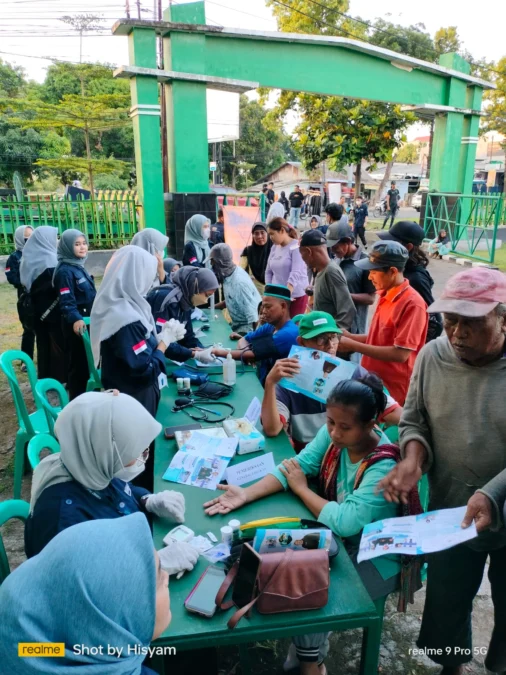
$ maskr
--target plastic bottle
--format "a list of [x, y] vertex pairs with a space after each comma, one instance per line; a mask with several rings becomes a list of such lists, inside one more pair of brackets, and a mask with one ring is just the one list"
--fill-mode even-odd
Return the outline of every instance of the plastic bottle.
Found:
[[229, 351], [226, 359], [223, 365], [223, 380], [225, 384], [230, 385], [234, 385], [236, 382], [236, 363], [232, 356], [231, 352]]
[[239, 520], [235, 519], [233, 519], [229, 521], [228, 526], [232, 528], [233, 538], [233, 545], [240, 543], [241, 539], [241, 532], [240, 528], [241, 524]]
[[227, 525], [220, 528], [222, 539], [222, 543], [231, 548], [233, 544], [233, 531], [231, 527]]

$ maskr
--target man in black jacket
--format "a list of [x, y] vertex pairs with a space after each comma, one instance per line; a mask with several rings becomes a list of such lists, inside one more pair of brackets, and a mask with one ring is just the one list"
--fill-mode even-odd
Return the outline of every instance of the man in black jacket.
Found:
[[304, 200], [304, 195], [300, 190], [300, 186], [296, 184], [294, 191], [290, 193], [289, 197], [290, 207], [290, 224], [296, 228], [298, 224], [302, 204]]
[[[385, 240], [396, 240], [405, 246], [409, 253], [409, 258], [404, 271], [404, 276], [410, 284], [421, 296], [429, 307], [434, 301], [432, 290], [434, 281], [427, 269], [429, 259], [421, 247], [425, 235], [423, 228], [413, 221], [398, 221], [387, 231], [378, 233], [379, 238]], [[442, 321], [441, 314], [429, 314], [429, 324], [427, 336], [427, 342], [439, 336], [442, 331]]]

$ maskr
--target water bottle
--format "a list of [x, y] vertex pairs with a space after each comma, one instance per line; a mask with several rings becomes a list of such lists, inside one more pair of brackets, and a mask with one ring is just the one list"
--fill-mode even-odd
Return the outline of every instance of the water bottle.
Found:
[[231, 386], [236, 383], [236, 363], [232, 356], [229, 350], [226, 360], [223, 364], [223, 379], [224, 383]]

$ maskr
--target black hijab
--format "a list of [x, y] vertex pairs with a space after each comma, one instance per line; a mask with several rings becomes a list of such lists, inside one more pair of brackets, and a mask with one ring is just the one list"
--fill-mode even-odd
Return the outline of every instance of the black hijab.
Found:
[[[244, 249], [242, 255], [247, 257], [249, 269], [256, 280], [261, 284], [265, 284], [265, 272], [272, 245], [272, 242], [269, 236], [267, 236], [267, 243], [262, 246], [257, 245], [253, 240], [251, 244]], [[256, 230], [263, 229], [267, 234], [267, 228], [264, 223], [256, 222], [252, 228], [252, 235]]]

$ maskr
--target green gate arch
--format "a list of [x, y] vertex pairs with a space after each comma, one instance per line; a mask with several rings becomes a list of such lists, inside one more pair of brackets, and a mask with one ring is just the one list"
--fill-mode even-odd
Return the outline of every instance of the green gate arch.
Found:
[[[471, 193], [483, 89], [493, 88], [492, 84], [470, 75], [470, 65], [456, 53], [441, 56], [439, 64], [430, 63], [358, 41], [338, 37], [239, 30], [206, 25], [204, 1], [171, 6], [164, 14], [165, 21], [120, 20], [112, 27], [115, 35], [128, 36], [130, 65], [119, 68], [114, 75], [130, 79], [139, 195], [144, 208], [145, 224], [165, 230], [158, 82], [162, 84], [167, 119], [169, 188], [172, 193], [209, 192], [206, 88], [243, 92], [260, 86], [398, 103], [408, 106], [423, 116], [436, 117], [430, 176], [430, 190], [442, 193]], [[162, 36], [165, 70], [158, 70], [156, 62], [156, 36]]]

